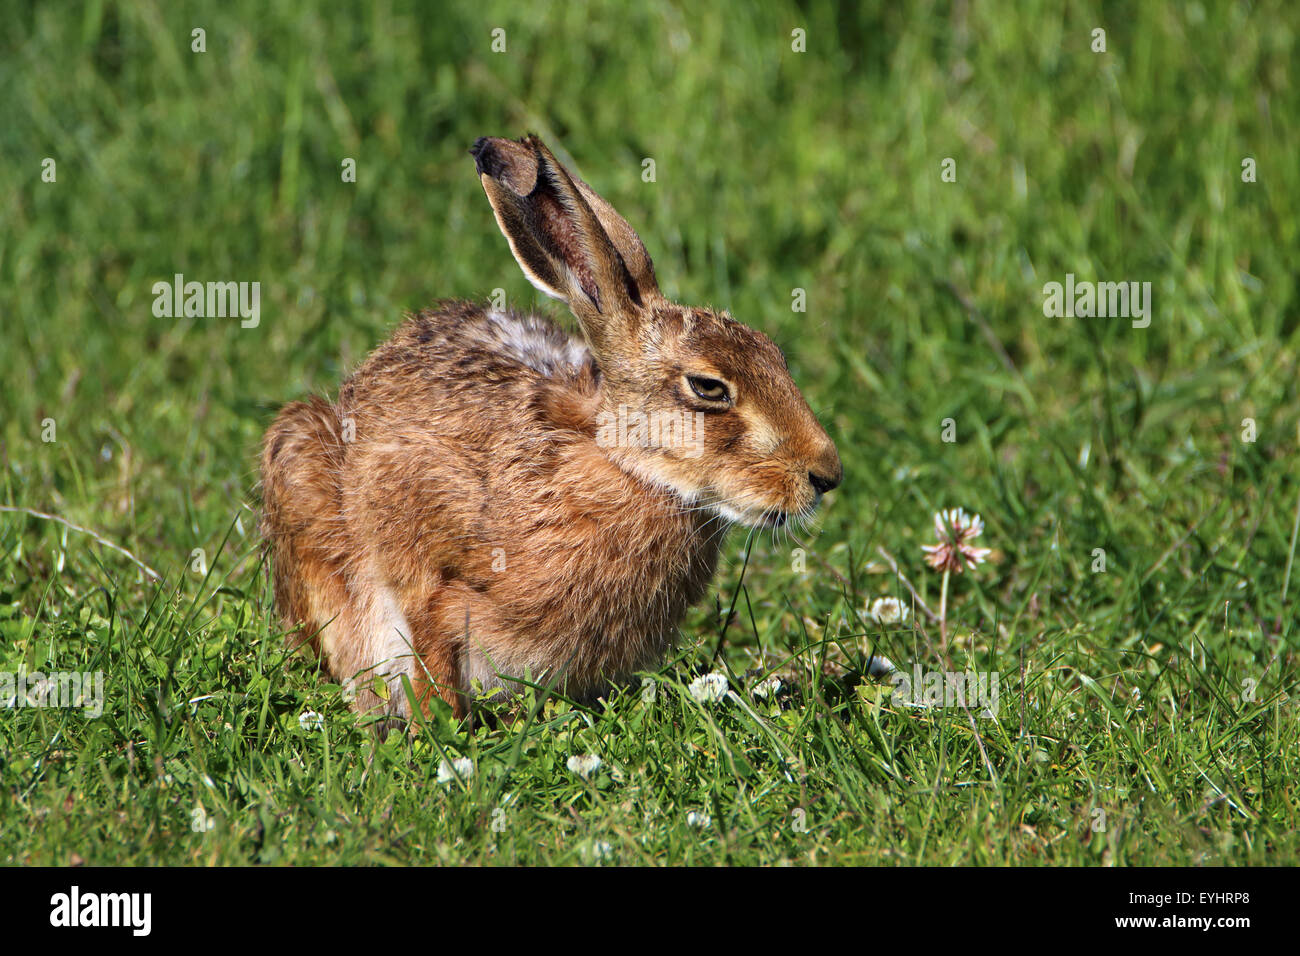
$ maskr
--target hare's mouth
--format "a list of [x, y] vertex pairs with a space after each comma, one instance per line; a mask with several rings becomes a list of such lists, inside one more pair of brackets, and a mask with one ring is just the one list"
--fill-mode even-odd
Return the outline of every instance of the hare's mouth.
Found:
[[783, 527], [790, 518], [790, 513], [779, 507], [773, 507], [758, 509], [743, 509], [724, 502], [719, 502], [714, 506], [720, 515], [733, 523], [755, 528], [766, 528], [773, 529]]

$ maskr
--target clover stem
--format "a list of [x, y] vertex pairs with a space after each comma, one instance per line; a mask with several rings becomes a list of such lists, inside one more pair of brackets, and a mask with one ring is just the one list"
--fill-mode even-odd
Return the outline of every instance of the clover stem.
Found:
[[939, 614], [941, 634], [941, 655], [946, 661], [947, 657], [947, 639], [946, 616], [950, 569], [945, 568], [943, 575], [941, 589], [941, 600]]

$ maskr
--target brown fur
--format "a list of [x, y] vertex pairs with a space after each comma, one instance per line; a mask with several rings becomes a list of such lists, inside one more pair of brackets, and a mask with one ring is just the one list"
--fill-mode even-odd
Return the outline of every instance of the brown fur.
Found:
[[[480, 141], [472, 152], [497, 219], [530, 281], [570, 304], [586, 340], [572, 338], [543, 318], [452, 301], [409, 318], [345, 383], [334, 406], [320, 399], [287, 405], [265, 436], [262, 456], [263, 530], [271, 547], [279, 613], [324, 660], [332, 674], [358, 687], [357, 708], [406, 714], [400, 679], [408, 676], [419, 700], [438, 693], [464, 715], [472, 682], [508, 687], [510, 676], [559, 681], [572, 695], [595, 695], [612, 679], [657, 665], [688, 607], [706, 592], [728, 520], [760, 525], [807, 513], [841, 475], [838, 455], [787, 372], [783, 356], [770, 340], [721, 313], [670, 304], [658, 291], [651, 262], [635, 232], [589, 186], [571, 177], [537, 139]], [[700, 454], [678, 446], [609, 445], [599, 427], [621, 409], [666, 414], [705, 413]], [[702, 377], [727, 384], [728, 403], [701, 400], [691, 383]], [[371, 690], [372, 675], [388, 683], [388, 704]]]

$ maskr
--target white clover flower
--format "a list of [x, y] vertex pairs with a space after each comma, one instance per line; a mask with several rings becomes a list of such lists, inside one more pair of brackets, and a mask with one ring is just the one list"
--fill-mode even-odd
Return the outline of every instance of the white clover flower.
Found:
[[950, 571], [960, 574], [967, 566], [973, 567], [983, 562], [991, 553], [991, 549], [975, 547], [971, 542], [982, 533], [984, 525], [979, 515], [968, 516], [962, 508], [945, 510], [936, 514], [934, 520], [938, 544], [922, 546], [927, 561], [934, 570]]
[[911, 610], [896, 597], [880, 597], [871, 603], [868, 614], [882, 625], [906, 623]]
[[868, 662], [867, 672], [869, 677], [877, 679], [889, 676], [896, 672], [896, 667], [890, 659], [881, 655], [873, 655]]
[[441, 761], [437, 773], [437, 782], [445, 784], [457, 779], [467, 782], [474, 775], [475, 767], [472, 760], [466, 757], [459, 757], [449, 762], [445, 759]]
[[594, 754], [571, 755], [566, 762], [567, 769], [585, 779], [597, 772], [602, 764], [601, 758]]
[[711, 816], [704, 812], [691, 811], [687, 814], [686, 821], [688, 826], [699, 829], [707, 829], [711, 824]]
[[753, 687], [751, 693], [756, 697], [762, 699], [767, 699], [776, 695], [781, 689], [783, 685], [781, 680], [775, 676], [770, 676]]
[[301, 729], [308, 732], [314, 732], [322, 730], [324, 726], [324, 718], [322, 714], [312, 711], [305, 711], [298, 716], [298, 722]]
[[688, 687], [691, 695], [697, 702], [704, 703], [715, 702], [724, 698], [729, 690], [729, 683], [726, 675], [720, 672], [714, 672], [695, 678]]

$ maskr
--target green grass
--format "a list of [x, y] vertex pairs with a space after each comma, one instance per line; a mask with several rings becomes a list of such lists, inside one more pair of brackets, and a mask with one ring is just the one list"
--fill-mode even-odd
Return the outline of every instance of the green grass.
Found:
[[[50, 513], [100, 534], [165, 575], [161, 585], [85, 534], [23, 512], [0, 512], [0, 671], [103, 671], [104, 713], [28, 708], [0, 711], [0, 860], [12, 863], [175, 863], [1290, 864], [1300, 860], [1300, 729], [1296, 701], [1300, 288], [1300, 16], [1292, 4], [1021, 3], [845, 5], [765, 3], [712, 16], [675, 3], [458, 3], [436, 12], [398, 1], [307, 14], [283, 3], [91, 3], [7, 5], [0, 59], [0, 505]], [[255, 534], [257, 440], [281, 403], [335, 386], [409, 309], [504, 288], [512, 304], [538, 304], [496, 228], [465, 151], [477, 136], [538, 132], [641, 231], [670, 297], [724, 307], [775, 337], [840, 449], [847, 477], [806, 542], [758, 537], [732, 535], [713, 596], [693, 613], [649, 703], [635, 687], [593, 710], [534, 693], [471, 730], [439, 710], [414, 734], [379, 739], [305, 659], [285, 655]], [[922, 562], [934, 511], [948, 506], [981, 513], [994, 560], [951, 584], [947, 662], [935, 623], [920, 609], [905, 627], [868, 627], [861, 608], [881, 594], [911, 598], [885, 554], [933, 609], [941, 582]], [[897, 705], [887, 685], [854, 678], [874, 650], [910, 668], [997, 671], [1002, 695], [996, 720]], [[180, 272], [190, 279], [262, 282], [262, 321], [154, 318], [152, 284]], [[1065, 278], [1152, 282], [1154, 320], [1044, 318], [1042, 285]], [[738, 701], [698, 705], [683, 687], [710, 667], [718, 646]], [[755, 667], [777, 672], [795, 691], [779, 705], [749, 697]], [[464, 755], [478, 768], [468, 782], [437, 782], [440, 761]], [[569, 756], [592, 753], [604, 763], [588, 781], [566, 769]], [[192, 28], [206, 29], [207, 53], [189, 52]], [[342, 158], [357, 159], [357, 183], [340, 181]], [[791, 52], [793, 28], [807, 29], [807, 53]], [[1257, 182], [1241, 182], [1242, 158], [1257, 160]], [[506, 29], [507, 52], [490, 52], [494, 27]], [[1096, 26], [1107, 28], [1107, 52], [1090, 51]], [[57, 182], [41, 182], [43, 158], [57, 160]], [[807, 313], [791, 311], [793, 289], [806, 290]], [[939, 178], [946, 157], [956, 159], [957, 183]]]

